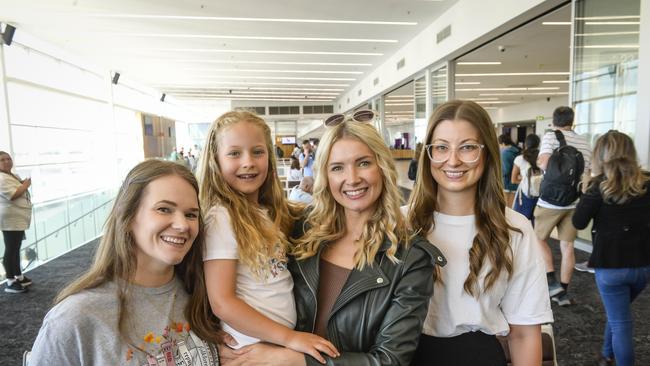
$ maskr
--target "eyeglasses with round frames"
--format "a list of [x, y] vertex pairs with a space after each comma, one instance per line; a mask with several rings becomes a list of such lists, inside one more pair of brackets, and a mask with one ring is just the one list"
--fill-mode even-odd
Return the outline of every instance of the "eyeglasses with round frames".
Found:
[[479, 161], [481, 150], [486, 146], [482, 144], [463, 144], [455, 148], [453, 148], [446, 144], [428, 144], [424, 147], [432, 163], [445, 163], [451, 156], [452, 152], [456, 153], [459, 160], [464, 163], [473, 163]]
[[332, 127], [340, 124], [346, 121], [350, 120], [355, 122], [364, 123], [371, 122], [377, 115], [376, 111], [370, 110], [359, 110], [349, 114], [335, 114], [331, 116], [324, 120], [324, 125], [327, 127]]

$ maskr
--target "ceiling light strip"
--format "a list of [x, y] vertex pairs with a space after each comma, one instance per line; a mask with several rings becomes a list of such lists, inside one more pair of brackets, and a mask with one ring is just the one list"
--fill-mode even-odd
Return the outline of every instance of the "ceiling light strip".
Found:
[[329, 102], [325, 100], [313, 99], [275, 99], [271, 98], [259, 99], [244, 98], [220, 97], [177, 97], [177, 99], [201, 100], [246, 100], [267, 101], [271, 101], [294, 102]]
[[360, 71], [341, 71], [319, 70], [284, 70], [262, 69], [241, 69], [237, 68], [229, 69], [212, 69], [190, 68], [180, 68], [183, 70], [190, 71], [213, 72], [249, 72], [282, 73], [295, 73], [302, 74], [300, 73], [315, 74], [350, 74], [357, 75], [364, 73]]
[[541, 82], [544, 84], [568, 84], [569, 82], [569, 80], [545, 80]]
[[558, 87], [508, 87], [504, 88], [457, 88], [456, 91], [524, 91], [545, 90], [556, 90], [561, 89]]
[[508, 73], [458, 73], [454, 75], [457, 77], [484, 76], [548, 76], [552, 75], [556, 76], [561, 75], [570, 75], [570, 72], [510, 72]]
[[241, 81], [243, 82], [233, 81], [209, 81], [207, 82], [195, 82], [188, 84], [176, 83], [178, 84], [165, 84], [165, 86], [170, 87], [175, 85], [178, 86], [197, 87], [197, 85], [213, 85], [211, 84], [242, 85], [248, 86], [257, 85], [263, 85], [268, 86], [268, 85], [291, 86], [302, 86], [337, 87], [349, 87], [349, 84], [332, 84], [310, 83], [276, 83], [254, 82], [249, 82]]
[[[256, 99], [275, 98], [290, 98], [299, 99], [299, 97], [292, 95], [258, 95], [232, 94], [227, 93], [215, 94], [208, 93], [204, 94], [190, 94], [192, 95], [184, 94], [178, 94], [169, 94], [178, 97], [205, 97], [242, 98]], [[305, 96], [304, 100], [305, 99], [316, 99], [320, 100], [331, 101], [335, 99], [334, 97], [310, 96]]]
[[461, 61], [456, 63], [458, 65], [500, 65], [503, 63], [499, 61]]
[[85, 14], [90, 17], [109, 18], [151, 19], [174, 20], [231, 21], [254, 22], [276, 22], [299, 23], [311, 23], [334, 24], [353, 24], [376, 25], [387, 25], [410, 26], [414, 26], [418, 24], [417, 22], [377, 21], [359, 20], [342, 20], [326, 19], [272, 18], [235, 17], [196, 16], [164, 15], [136, 14]]
[[148, 52], [153, 51], [174, 52], [178, 53], [187, 52], [212, 53], [238, 53], [261, 54], [291, 54], [314, 55], [326, 55], [349, 56], [383, 56], [383, 53], [346, 52], [324, 51], [301, 51], [267, 50], [241, 50], [219, 49], [208, 49], [186, 48], [147, 48], [147, 49], [139, 48], [132, 51], [141, 51]]
[[373, 65], [370, 63], [355, 63], [333, 62], [303, 62], [281, 61], [264, 61], [242, 60], [223, 60], [201, 59], [166, 59], [162, 60], [158, 59], [152, 59], [152, 61], [170, 62], [189, 63], [206, 63], [229, 64], [248, 64], [281, 65], [290, 65], [313, 66], [348, 66], [369, 67]]
[[[303, 95], [318, 96], [323, 96], [334, 97], [339, 95], [341, 93], [326, 93], [304, 92], [299, 92], [285, 91], [281, 92], [263, 91], [234, 90], [233, 89], [232, 94], [247, 94], [254, 95], [258, 94], [265, 95], [287, 95], [291, 94], [305, 96]], [[226, 91], [223, 90], [219, 91], [199, 90], [195, 91], [180, 91], [166, 90], [164, 91], [170, 94], [189, 94], [187, 95], [196, 94], [222, 94], [226, 93], [231, 94], [230, 90]]]
[[180, 90], [194, 89], [205, 90], [218, 90], [222, 89], [229, 90], [282, 90], [305, 91], [325, 91], [338, 92], [346, 90], [344, 89], [338, 89], [330, 88], [332, 89], [314, 88], [294, 88], [272, 87], [258, 87], [224, 86], [204, 87], [200, 88], [192, 85], [186, 86], [173, 86], [169, 87], [158, 85], [157, 87], [158, 89], [173, 90], [179, 89]]
[[539, 95], [568, 95], [568, 92], [531, 92], [529, 93], [480, 93], [479, 96], [520, 96]]
[[397, 43], [399, 40], [389, 39], [338, 38], [303, 37], [284, 37], [262, 36], [238, 36], [222, 35], [200, 34], [180, 34], [158, 33], [99, 33], [102, 35], [125, 37], [165, 38], [187, 38], [210, 39], [226, 39], [249, 40], [266, 40], [289, 41], [315, 41], [338, 42], [354, 42], [377, 43]]

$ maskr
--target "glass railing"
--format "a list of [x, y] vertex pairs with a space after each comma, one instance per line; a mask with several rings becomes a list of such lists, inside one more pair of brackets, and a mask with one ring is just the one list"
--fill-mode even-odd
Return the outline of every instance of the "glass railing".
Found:
[[[32, 269], [41, 264], [73, 249], [101, 235], [104, 223], [112, 207], [112, 203], [116, 194], [116, 189], [89, 192], [61, 199], [34, 204], [30, 229], [25, 232], [26, 238], [22, 243], [21, 252], [21, 265], [24, 270]], [[0, 255], [4, 254], [4, 241], [0, 235]], [[5, 278], [5, 272], [4, 267], [0, 266], [0, 280]]]

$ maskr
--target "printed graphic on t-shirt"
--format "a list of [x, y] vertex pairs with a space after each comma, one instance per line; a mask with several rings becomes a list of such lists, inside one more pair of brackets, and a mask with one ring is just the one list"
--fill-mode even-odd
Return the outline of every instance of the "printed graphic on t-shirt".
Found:
[[126, 353], [126, 361], [131, 362], [141, 366], [206, 366], [219, 365], [218, 353], [214, 345], [203, 341], [190, 329], [189, 323], [177, 322], [173, 322], [164, 328], [161, 334], [150, 331], [139, 338], [140, 344], [129, 346]]
[[271, 260], [270, 268], [270, 272], [274, 278], [278, 277], [281, 273], [282, 272], [287, 270], [287, 261], [285, 260], [274, 259]]

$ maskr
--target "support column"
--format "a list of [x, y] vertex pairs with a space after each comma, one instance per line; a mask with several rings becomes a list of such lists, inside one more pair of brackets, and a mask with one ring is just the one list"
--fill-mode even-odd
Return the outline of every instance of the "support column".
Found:
[[14, 154], [12, 141], [11, 137], [10, 120], [7, 86], [7, 81], [4, 57], [4, 50], [6, 46], [0, 41], [0, 150], [8, 152], [12, 157]]
[[641, 22], [640, 26], [638, 83], [637, 102], [637, 120], [635, 130], [635, 143], [641, 164], [646, 169], [650, 169], [650, 105], [647, 100], [650, 100], [650, 2], [645, 0], [640, 2], [640, 18]]

